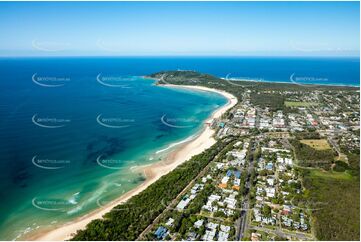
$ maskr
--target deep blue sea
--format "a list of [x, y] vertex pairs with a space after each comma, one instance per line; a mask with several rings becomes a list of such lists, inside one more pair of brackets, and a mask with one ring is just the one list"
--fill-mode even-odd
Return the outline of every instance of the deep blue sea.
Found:
[[161, 87], [155, 86], [153, 80], [142, 78], [143, 75], [166, 70], [193, 70], [208, 73], [220, 77], [225, 77], [276, 82], [290, 82], [290, 76], [305, 84], [345, 85], [360, 86], [360, 58], [323, 58], [199, 57], [138, 57], [120, 58], [90, 57], [74, 58], [0, 58], [0, 166], [1, 170], [0, 197], [0, 239], [14, 239], [34, 230], [63, 223], [82, 215], [105, 204], [138, 185], [144, 180], [144, 175], [136, 171], [135, 167], [160, 160], [177, 144], [192, 137], [202, 129], [204, 120], [217, 108], [225, 104], [227, 100], [218, 94]]

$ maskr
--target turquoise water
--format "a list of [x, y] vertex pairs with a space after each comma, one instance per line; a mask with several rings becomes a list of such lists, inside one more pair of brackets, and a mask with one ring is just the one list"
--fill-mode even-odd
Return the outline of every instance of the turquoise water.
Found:
[[[153, 86], [154, 81], [137, 76], [124, 75], [109, 67], [96, 80], [97, 73], [70, 73], [74, 69], [79, 70], [79, 66], [53, 66], [45, 61], [33, 67], [33, 61], [24, 61], [20, 71], [12, 75], [7, 75], [7, 70], [1, 70], [4, 77], [1, 83], [1, 90], [6, 90], [1, 97], [1, 143], [0, 147], [1, 161], [1, 185], [0, 239], [13, 239], [32, 231], [66, 222], [104, 205], [143, 182], [145, 175], [135, 171], [134, 167], [158, 161], [168, 153], [175, 144], [183, 141], [201, 130], [203, 121], [217, 108], [225, 104], [227, 100], [218, 94]], [[48, 77], [57, 76], [57, 80]], [[33, 81], [33, 73], [37, 73]]]
[[218, 107], [225, 104], [226, 100], [218, 94], [166, 88], [154, 86], [154, 81], [140, 77], [157, 71], [183, 69], [200, 71], [221, 77], [240, 78], [282, 82], [289, 82], [292, 74], [308, 84], [312, 83], [346, 85], [359, 85], [359, 58], [276, 58], [194, 57], [172, 58], [140, 57], [138, 58], [0, 58], [0, 150], [1, 181], [0, 186], [0, 239], [13, 239], [30, 231], [67, 222], [105, 204], [138, 185], [144, 180], [144, 175], [130, 168], [154, 162], [164, 157], [173, 145], [186, 139], [201, 130], [202, 122]]

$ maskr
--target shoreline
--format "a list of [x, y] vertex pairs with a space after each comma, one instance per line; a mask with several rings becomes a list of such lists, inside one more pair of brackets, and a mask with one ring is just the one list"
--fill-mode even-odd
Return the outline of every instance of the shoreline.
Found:
[[[114, 207], [119, 204], [126, 202], [127, 200], [141, 192], [160, 178], [173, 170], [179, 165], [188, 160], [193, 156], [202, 152], [213, 145], [216, 141], [213, 136], [215, 132], [209, 126], [204, 124], [204, 126], [197, 136], [189, 141], [179, 145], [175, 150], [170, 152], [162, 161], [157, 162], [143, 166], [137, 167], [137, 171], [142, 171], [147, 179], [144, 182], [135, 188], [127, 192], [105, 206], [89, 213], [72, 221], [57, 227], [40, 230], [28, 235], [23, 239], [30, 240], [53, 241], [69, 240], [76, 232], [78, 230], [84, 229], [88, 223], [95, 219], [100, 219]], [[226, 104], [220, 107], [213, 112], [210, 117], [206, 119], [205, 123], [221, 116], [238, 103], [237, 98], [231, 94], [224, 91], [209, 88], [200, 86], [175, 85], [167, 84], [158, 86], [162, 87], [179, 88], [200, 91], [215, 92], [225, 97], [228, 101]]]
[[[356, 88], [360, 88], [360, 86], [359, 85], [347, 84], [331, 84], [305, 83], [299, 82], [301, 83], [282, 81], [274, 81], [262, 79], [263, 80], [251, 79], [246, 79], [234, 78], [230, 78], [232, 79], [228, 79], [228, 81], [241, 82], [246, 82], [265, 83], [270, 83], [283, 84], [298, 85], [312, 87], [312, 86], [331, 87], [341, 87]], [[219, 77], [220, 79], [225, 80], [227, 81], [226, 77]]]

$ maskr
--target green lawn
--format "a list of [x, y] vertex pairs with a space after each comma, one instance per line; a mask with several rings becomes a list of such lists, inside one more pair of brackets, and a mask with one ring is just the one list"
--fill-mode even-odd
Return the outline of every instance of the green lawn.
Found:
[[286, 107], [306, 107], [318, 105], [318, 103], [310, 102], [306, 102], [290, 101], [285, 101], [284, 103]]
[[300, 142], [309, 146], [317, 150], [324, 150], [331, 149], [331, 148], [327, 140], [325, 139], [303, 139], [305, 140], [300, 140]]
[[349, 174], [345, 172], [340, 172], [326, 171], [314, 169], [315, 170], [311, 170], [311, 175], [315, 177], [324, 178], [336, 179], [347, 180], [353, 180], [354, 178]]

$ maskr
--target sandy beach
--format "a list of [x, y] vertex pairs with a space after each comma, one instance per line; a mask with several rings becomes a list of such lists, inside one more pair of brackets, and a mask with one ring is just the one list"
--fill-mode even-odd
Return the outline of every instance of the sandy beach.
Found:
[[[179, 145], [174, 151], [170, 152], [164, 160], [144, 167], [139, 167], [137, 170], [143, 171], [146, 177], [146, 181], [139, 186], [129, 191], [114, 201], [109, 204], [73, 221], [59, 227], [56, 227], [48, 231], [39, 231], [25, 238], [29, 240], [57, 241], [70, 239], [77, 230], [84, 229], [92, 220], [102, 218], [102, 216], [108, 212], [115, 206], [128, 200], [128, 199], [144, 190], [162, 176], [170, 172], [179, 165], [193, 156], [200, 153], [211, 146], [216, 142], [213, 137], [215, 130], [210, 129], [208, 125], [204, 125], [203, 131], [195, 138], [186, 143]], [[228, 99], [228, 103], [225, 105], [214, 111], [210, 118], [205, 122], [208, 122], [214, 118], [218, 118], [230, 108], [237, 104], [237, 98], [226, 92], [214, 89], [198, 86], [190, 86], [168, 85], [162, 85], [162, 87], [173, 88], [180, 88], [204, 91], [216, 92], [222, 95]]]

